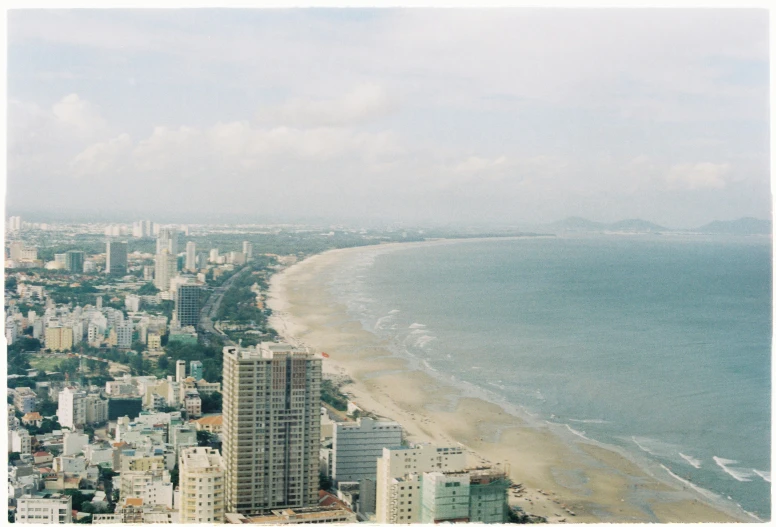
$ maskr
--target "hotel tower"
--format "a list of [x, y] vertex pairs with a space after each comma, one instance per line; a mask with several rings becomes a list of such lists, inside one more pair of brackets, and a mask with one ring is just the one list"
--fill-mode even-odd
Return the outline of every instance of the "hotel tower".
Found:
[[226, 512], [242, 514], [246, 516], [261, 514], [272, 509], [316, 506], [318, 502], [318, 470], [319, 460], [321, 359], [286, 344], [262, 343], [255, 348], [224, 347], [223, 370], [224, 387], [223, 410], [223, 447], [226, 475]]

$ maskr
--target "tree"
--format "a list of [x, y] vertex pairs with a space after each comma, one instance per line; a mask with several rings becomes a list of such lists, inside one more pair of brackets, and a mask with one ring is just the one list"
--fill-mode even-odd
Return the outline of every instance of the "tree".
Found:
[[168, 369], [169, 363], [169, 359], [165, 356], [161, 356], [158, 360], [157, 365], [161, 370], [165, 371]]
[[214, 392], [211, 394], [200, 393], [201, 403], [201, 407], [202, 413], [220, 413], [222, 410], [222, 405], [223, 397], [220, 392]]
[[217, 440], [217, 436], [207, 431], [202, 430], [202, 431], [196, 431], [198, 446], [203, 447], [211, 447]]

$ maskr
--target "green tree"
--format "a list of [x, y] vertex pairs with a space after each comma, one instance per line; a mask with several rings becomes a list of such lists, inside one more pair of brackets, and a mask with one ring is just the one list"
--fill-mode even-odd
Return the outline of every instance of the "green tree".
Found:
[[223, 397], [220, 392], [214, 392], [211, 394], [200, 393], [201, 403], [201, 407], [202, 413], [220, 413], [222, 410], [222, 405]]

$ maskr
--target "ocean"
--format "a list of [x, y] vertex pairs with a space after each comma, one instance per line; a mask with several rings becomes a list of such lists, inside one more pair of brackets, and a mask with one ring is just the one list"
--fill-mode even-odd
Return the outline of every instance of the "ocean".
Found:
[[615, 447], [661, 478], [680, 478], [714, 500], [731, 500], [760, 519], [770, 519], [770, 472], [772, 288], [771, 239], [763, 237], [732, 238], [712, 236], [602, 235], [508, 239], [386, 246], [347, 257], [330, 282], [330, 292], [364, 328], [390, 341], [393, 352], [439, 379], [467, 387], [467, 392], [524, 412], [569, 437], [583, 437]]

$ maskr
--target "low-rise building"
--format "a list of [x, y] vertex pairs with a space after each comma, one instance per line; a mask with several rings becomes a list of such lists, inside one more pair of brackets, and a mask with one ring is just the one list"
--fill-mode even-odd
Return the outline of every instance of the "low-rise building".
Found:
[[27, 494], [17, 499], [16, 523], [29, 523], [40, 524], [63, 523], [72, 523], [72, 497], [59, 494], [53, 494], [48, 496]]

